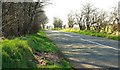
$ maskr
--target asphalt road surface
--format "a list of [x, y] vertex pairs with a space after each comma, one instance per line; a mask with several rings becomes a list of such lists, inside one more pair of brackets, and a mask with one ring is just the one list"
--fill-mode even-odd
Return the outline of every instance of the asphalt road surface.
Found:
[[120, 50], [118, 47], [118, 43], [119, 41], [112, 40], [98, 37], [84, 35], [72, 33], [67, 32], [63, 32], [48, 30], [46, 31], [45, 31], [48, 37], [55, 42], [62, 52], [69, 61], [72, 66], [72, 67], [77, 68], [106, 68], [113, 67], [117, 68], [118, 66], [118, 53]]

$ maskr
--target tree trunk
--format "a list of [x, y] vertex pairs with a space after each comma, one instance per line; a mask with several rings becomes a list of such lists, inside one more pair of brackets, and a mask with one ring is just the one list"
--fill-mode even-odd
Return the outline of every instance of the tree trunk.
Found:
[[82, 25], [79, 23], [78, 23], [80, 31], [81, 30], [83, 30]]

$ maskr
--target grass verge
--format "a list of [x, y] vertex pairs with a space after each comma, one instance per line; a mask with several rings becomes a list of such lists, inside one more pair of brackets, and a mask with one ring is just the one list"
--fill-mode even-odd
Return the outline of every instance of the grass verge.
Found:
[[54, 28], [51, 30], [61, 30], [63, 28]]
[[71, 70], [71, 66], [70, 66], [69, 62], [66, 61], [65, 58], [60, 55], [61, 53], [60, 51], [52, 41], [46, 37], [45, 33], [42, 31], [40, 31], [36, 34], [25, 36], [18, 37], [14, 39], [9, 40], [9, 39], [2, 40], [0, 46], [1, 48], [2, 46], [2, 66], [3, 70], [5, 68], [33, 68], [33, 70], [36, 70], [36, 68], [46, 68], [48, 69], [55, 68], [59, 69], [60, 68], [64, 70], [64, 68], [70, 69]]
[[67, 28], [69, 29], [64, 29], [59, 31], [67, 32], [71, 32], [81, 34], [93, 36], [105, 38], [116, 40], [119, 40], [120, 42], [120, 36], [113, 36], [113, 35], [101, 32], [98, 33], [98, 32], [87, 30], [83, 30], [75, 29]]

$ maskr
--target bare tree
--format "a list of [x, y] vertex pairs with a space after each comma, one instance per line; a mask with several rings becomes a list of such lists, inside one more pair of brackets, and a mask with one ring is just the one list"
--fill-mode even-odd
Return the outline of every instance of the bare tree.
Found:
[[92, 4], [88, 3], [84, 5], [83, 6], [82, 10], [81, 10], [84, 16], [85, 23], [87, 30], [90, 30], [91, 21], [91, 17], [90, 17], [92, 13], [94, 13], [96, 11], [96, 7], [95, 9]]
[[83, 23], [82, 25], [83, 21], [83, 14], [82, 13], [80, 14], [76, 13], [75, 16], [76, 22], [79, 26], [79, 29], [82, 30], [83, 30]]
[[45, 24], [49, 23], [48, 22], [48, 19], [45, 13], [46, 12], [41, 12], [40, 17], [39, 15], [40, 22], [40, 26], [42, 26], [43, 30], [45, 28]]
[[63, 22], [60, 18], [56, 17], [54, 17], [53, 22], [54, 28], [62, 28]]
[[110, 17], [109, 21], [111, 22], [112, 27], [111, 31], [112, 29], [112, 33], [114, 31], [120, 31], [118, 28], [119, 25], [120, 27], [119, 21], [118, 8], [117, 7], [113, 7], [113, 11], [112, 11], [110, 16], [108, 17]]
[[68, 24], [69, 28], [73, 28], [75, 22], [75, 18], [73, 14], [73, 12], [72, 12], [68, 14]]
[[119, 25], [120, 23], [120, 0], [118, 3], [118, 13]]
[[107, 20], [108, 18], [107, 12], [105, 11], [101, 11], [98, 16], [98, 23], [97, 21], [98, 25], [97, 30], [99, 33], [101, 29], [103, 32], [104, 32], [108, 22]]
[[[44, 14], [43, 7], [43, 5], [44, 7], [43, 2], [22, 2], [24, 3], [18, 2], [19, 3], [13, 2], [3, 2], [2, 5], [2, 19], [3, 17], [2, 24], [2, 31], [4, 36], [8, 38], [9, 38], [22, 35], [33, 33], [36, 33], [40, 28], [40, 22], [43, 23], [43, 20], [46, 20], [42, 18], [44, 17], [42, 16], [46, 17], [44, 16], [46, 15], [41, 16], [40, 14]], [[41, 19], [42, 21], [40, 21]]]

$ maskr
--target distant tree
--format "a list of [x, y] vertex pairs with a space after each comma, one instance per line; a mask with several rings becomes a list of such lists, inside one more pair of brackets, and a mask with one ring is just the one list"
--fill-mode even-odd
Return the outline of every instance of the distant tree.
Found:
[[108, 21], [108, 17], [107, 12], [102, 10], [99, 14], [98, 19], [98, 23], [97, 21], [98, 25], [98, 30], [97, 28], [98, 32], [100, 32], [101, 29], [103, 32], [104, 32], [108, 22], [107, 19]]
[[96, 7], [95, 9], [92, 4], [88, 3], [84, 5], [83, 6], [82, 10], [81, 10], [84, 16], [85, 23], [87, 31], [88, 30], [90, 30], [91, 20], [91, 14], [95, 12], [96, 11]]
[[[118, 6], [118, 8], [114, 7], [112, 12], [111, 13], [103, 10], [99, 11], [96, 7], [95, 8], [92, 4], [88, 3], [84, 5], [81, 6], [83, 6], [81, 10], [81, 11], [73, 13], [73, 12], [68, 14], [68, 25], [71, 29], [72, 28], [74, 24], [78, 24], [79, 25], [79, 29], [82, 30], [84, 29], [89, 30], [93, 30], [99, 32], [103, 32], [110, 33], [114, 35], [118, 35], [116, 34], [120, 32], [119, 26], [120, 28], [120, 15], [119, 17], [120, 13], [119, 13], [120, 11]], [[120, 3], [120, 2], [118, 3], [119, 5]]]
[[120, 33], [120, 27], [119, 29], [120, 25], [120, 0], [118, 3], [118, 30]]
[[49, 23], [48, 22], [48, 18], [45, 13], [41, 16], [43, 18], [40, 19], [40, 23], [43, 29], [45, 28], [45, 24]]
[[48, 22], [48, 18], [45, 13], [45, 12], [41, 10], [41, 11], [38, 15], [37, 13], [38, 23], [40, 27], [40, 28], [44, 29], [45, 28], [45, 24], [49, 23]]
[[75, 18], [73, 14], [73, 12], [69, 13], [67, 17], [68, 17], [68, 24], [69, 28], [73, 28], [73, 27], [75, 23]]
[[118, 29], [119, 27], [117, 26], [120, 26], [119, 21], [120, 20], [119, 17], [118, 12], [118, 8], [117, 7], [113, 7], [113, 11], [112, 11], [110, 16], [108, 17], [110, 17], [109, 21], [111, 22], [112, 26], [112, 31], [120, 31], [120, 29]]
[[94, 30], [98, 31], [99, 27], [99, 21], [98, 23], [99, 19], [98, 21], [99, 16], [99, 12], [95, 11], [97, 12], [92, 13], [91, 18], [91, 26], [92, 26], [91, 30], [93, 30], [96, 31]]
[[54, 17], [53, 22], [54, 28], [62, 28], [63, 22], [60, 18]]
[[83, 23], [82, 25], [83, 21], [83, 14], [81, 13], [82, 14], [75, 13], [75, 16], [76, 22], [79, 26], [79, 29], [82, 30], [83, 30]]

